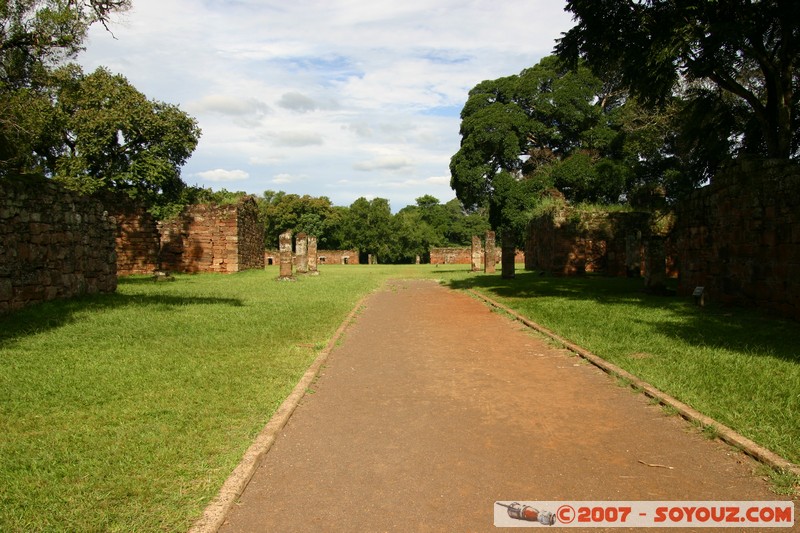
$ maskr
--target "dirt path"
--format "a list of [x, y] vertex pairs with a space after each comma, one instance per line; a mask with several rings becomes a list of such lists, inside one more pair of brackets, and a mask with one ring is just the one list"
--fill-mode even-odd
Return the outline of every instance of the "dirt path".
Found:
[[779, 500], [763, 480], [752, 475], [753, 462], [723, 444], [708, 440], [681, 419], [666, 416], [660, 409], [578, 358], [554, 348], [524, 328], [468, 296], [428, 282], [393, 282], [387, 290], [373, 294], [338, 348], [332, 352], [312, 393], [306, 396], [275, 443], [220, 531], [493, 531], [494, 501], [626, 500]]

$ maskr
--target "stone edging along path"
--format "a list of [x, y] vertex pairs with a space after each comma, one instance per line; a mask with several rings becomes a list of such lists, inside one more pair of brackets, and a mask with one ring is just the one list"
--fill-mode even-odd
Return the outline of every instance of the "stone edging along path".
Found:
[[609, 374], [624, 380], [633, 388], [664, 405], [672, 407], [685, 419], [713, 429], [721, 440], [735, 447], [758, 461], [778, 470], [782, 470], [800, 477], [800, 466], [790, 462], [767, 449], [746, 438], [732, 429], [704, 415], [692, 408], [615, 365], [570, 342], [544, 327], [526, 318], [509, 308], [474, 290], [469, 289], [469, 293], [488, 304], [508, 314], [516, 320], [561, 344], [567, 349]]

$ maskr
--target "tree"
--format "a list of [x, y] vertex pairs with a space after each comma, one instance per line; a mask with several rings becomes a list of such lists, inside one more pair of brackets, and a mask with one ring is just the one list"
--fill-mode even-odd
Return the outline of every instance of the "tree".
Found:
[[344, 221], [345, 247], [358, 249], [361, 255], [371, 254], [377, 259], [384, 259], [391, 260], [392, 252], [395, 247], [393, 242], [394, 236], [392, 232], [392, 216], [388, 200], [381, 198], [371, 200], [361, 197], [352, 203]]
[[90, 25], [98, 22], [107, 27], [113, 14], [127, 10], [130, 6], [130, 0], [1, 0], [0, 5], [0, 177], [10, 173], [43, 172], [34, 153], [34, 145], [40, 145], [48, 135], [47, 129], [51, 116], [50, 73], [54, 67], [75, 56], [81, 49]]
[[60, 140], [50, 139], [38, 148], [51, 175], [71, 188], [84, 193], [92, 193], [102, 190], [122, 191], [150, 206], [163, 205], [177, 200], [185, 186], [180, 177], [180, 168], [193, 152], [199, 140], [200, 130], [195, 120], [175, 106], [151, 100], [137, 90], [122, 75], [114, 75], [102, 67], [85, 76], [76, 65], [60, 69], [56, 74], [55, 107], [50, 131], [58, 133]]
[[678, 2], [671, 0], [568, 0], [566, 9], [574, 14], [578, 23], [558, 43], [556, 49], [559, 56], [576, 64], [578, 57], [585, 58], [596, 73], [610, 77], [617, 77], [622, 85], [648, 105], [655, 106], [668, 102], [677, 91], [704, 105], [692, 107], [693, 111], [721, 111], [738, 119], [730, 121], [708, 120], [713, 116], [706, 112], [688, 114], [695, 120], [687, 132], [708, 137], [710, 132], [724, 142], [732, 140], [729, 148], [734, 153], [753, 153], [775, 158], [796, 158], [800, 149], [798, 135], [800, 76], [800, 4], [791, 0], [686, 0]]
[[[469, 210], [486, 205], [492, 228], [499, 232], [504, 241], [520, 242], [528, 215], [536, 200], [537, 193], [558, 184], [579, 201], [601, 189], [608, 189], [609, 175], [595, 174], [594, 167], [611, 148], [620, 131], [614, 123], [613, 112], [622, 103], [606, 90], [605, 85], [585, 68], [569, 71], [554, 57], [548, 57], [518, 75], [482, 82], [472, 89], [461, 115], [461, 147], [451, 160], [451, 184], [458, 198]], [[577, 154], [587, 155], [592, 172], [580, 174], [562, 172], [563, 180], [558, 182], [557, 163], [567, 160]], [[613, 190], [604, 195], [618, 201], [623, 188], [617, 187], [615, 199]], [[507, 264], [506, 272], [514, 270]]]
[[331, 242], [329, 219], [334, 216], [332, 204], [329, 198], [306, 195], [287, 194], [281, 191], [265, 191], [262, 198], [259, 202], [261, 218], [265, 228], [265, 244], [269, 249], [277, 246], [279, 235], [290, 229], [293, 233], [303, 232], [317, 237], [320, 246], [329, 246]]

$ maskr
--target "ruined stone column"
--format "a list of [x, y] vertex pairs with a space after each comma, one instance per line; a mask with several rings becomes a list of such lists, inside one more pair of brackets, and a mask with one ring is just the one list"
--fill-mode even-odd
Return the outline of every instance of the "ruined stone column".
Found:
[[307, 253], [308, 243], [307, 233], [297, 233], [295, 245], [295, 254], [297, 257], [297, 273], [304, 274], [308, 272], [308, 257]]
[[279, 236], [280, 268], [279, 280], [289, 280], [293, 279], [292, 246], [292, 231], [287, 231]]
[[496, 239], [494, 231], [487, 231], [485, 238], [484, 265], [484, 273], [495, 273], [496, 257]]
[[307, 250], [308, 262], [308, 270], [309, 274], [315, 275], [319, 274], [317, 266], [318, 262], [317, 249], [317, 238], [314, 236], [308, 236], [308, 246]]
[[471, 255], [472, 267], [472, 271], [475, 272], [481, 270], [481, 265], [483, 262], [483, 251], [480, 237], [476, 235], [472, 237], [472, 248]]

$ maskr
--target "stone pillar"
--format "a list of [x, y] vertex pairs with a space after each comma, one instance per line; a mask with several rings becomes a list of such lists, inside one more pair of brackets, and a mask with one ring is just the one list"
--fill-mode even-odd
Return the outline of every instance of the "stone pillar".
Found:
[[295, 254], [297, 257], [297, 273], [304, 274], [308, 272], [308, 256], [307, 252], [308, 244], [308, 238], [306, 233], [297, 233], [295, 245]]
[[472, 271], [475, 272], [481, 270], [481, 265], [483, 262], [483, 252], [482, 245], [480, 237], [476, 235], [472, 237], [472, 248], [471, 255], [472, 267]]
[[495, 231], [487, 231], [485, 238], [484, 265], [484, 273], [495, 273], [496, 257], [496, 246]]
[[308, 270], [309, 274], [315, 275], [319, 274], [317, 266], [318, 262], [317, 249], [317, 238], [314, 236], [308, 236], [308, 246], [307, 250], [308, 258]]
[[515, 240], [511, 232], [504, 232], [501, 238], [502, 253], [501, 254], [501, 270], [503, 279], [515, 279], [515, 267], [516, 251]]
[[279, 280], [289, 280], [293, 279], [292, 246], [292, 231], [287, 231], [279, 236], [280, 268]]

